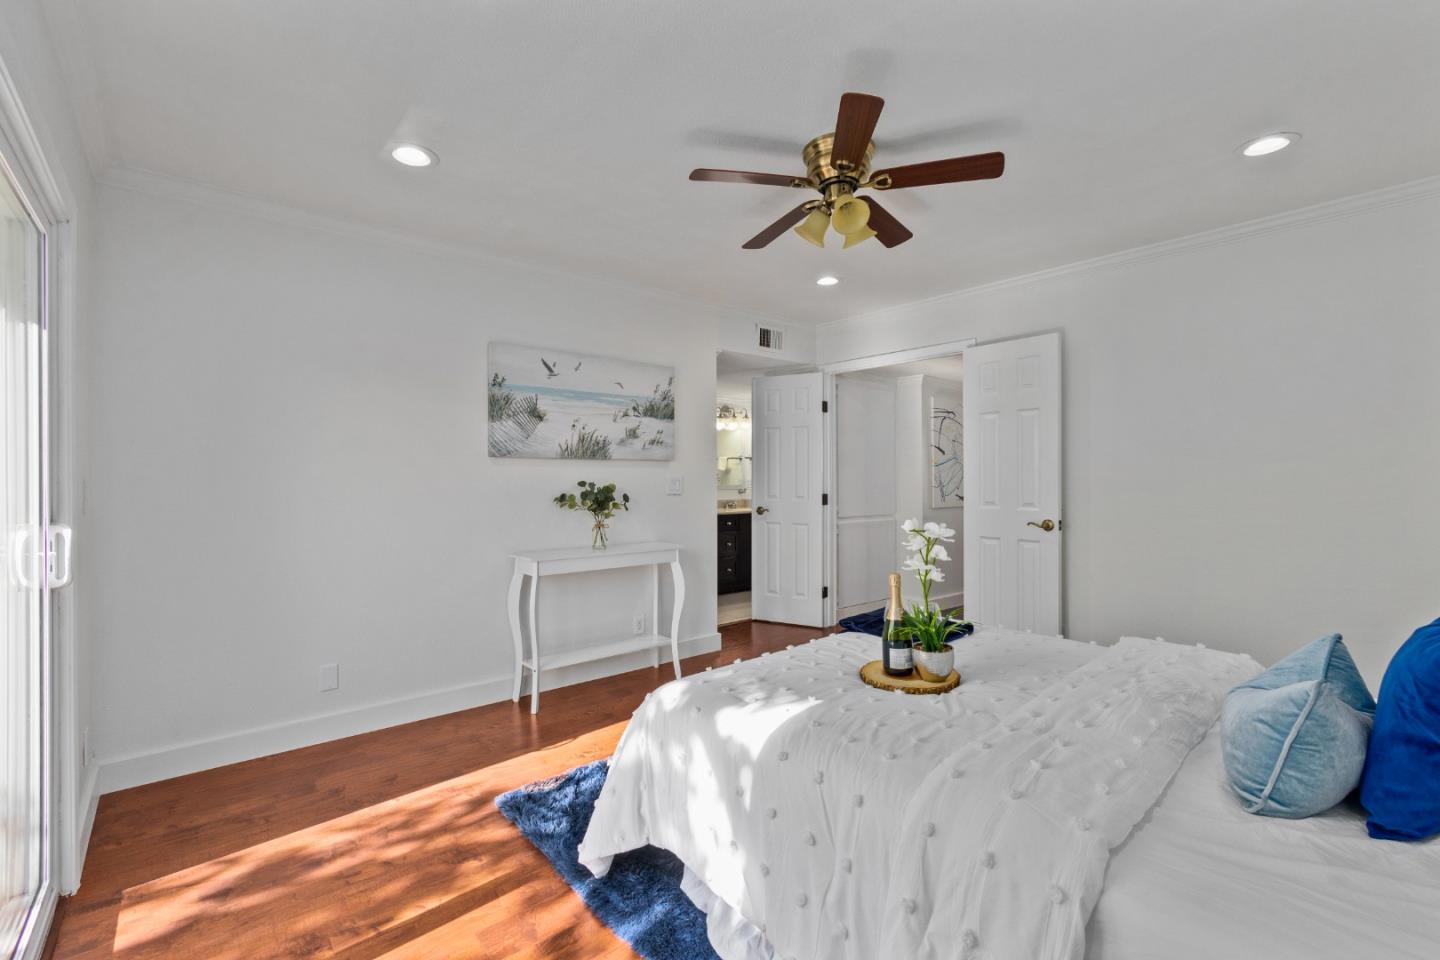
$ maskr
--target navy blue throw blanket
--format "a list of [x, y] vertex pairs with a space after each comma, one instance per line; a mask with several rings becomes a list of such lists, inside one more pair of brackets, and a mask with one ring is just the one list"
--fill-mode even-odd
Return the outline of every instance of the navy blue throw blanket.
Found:
[[871, 611], [859, 614], [839, 620], [839, 625], [844, 631], [865, 633], [877, 636], [883, 636], [884, 606]]
[[583, 765], [551, 780], [533, 783], [497, 797], [497, 808], [536, 846], [593, 913], [647, 960], [720, 960], [708, 941], [705, 916], [689, 899], [680, 888], [683, 866], [673, 854], [651, 846], [615, 857], [607, 877], [597, 878], [578, 862], [577, 848], [586, 831], [608, 772], [608, 760]]

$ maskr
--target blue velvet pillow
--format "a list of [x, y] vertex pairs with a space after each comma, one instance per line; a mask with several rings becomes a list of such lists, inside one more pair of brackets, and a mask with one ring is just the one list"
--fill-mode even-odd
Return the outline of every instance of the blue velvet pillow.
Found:
[[1392, 658], [1384, 676], [1361, 792], [1361, 802], [1369, 813], [1368, 830], [1373, 838], [1416, 841], [1440, 832], [1440, 619], [1416, 631]]
[[1275, 817], [1302, 818], [1324, 811], [1343, 800], [1360, 782], [1376, 705], [1339, 633], [1311, 643], [1227, 695], [1222, 714], [1222, 749], [1227, 778], [1249, 812]]

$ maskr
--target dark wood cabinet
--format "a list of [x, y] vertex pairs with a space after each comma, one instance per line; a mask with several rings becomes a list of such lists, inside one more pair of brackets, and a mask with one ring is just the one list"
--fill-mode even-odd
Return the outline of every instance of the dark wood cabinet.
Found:
[[722, 514], [717, 516], [718, 524], [718, 593], [722, 595], [751, 590], [751, 516], [747, 514]]

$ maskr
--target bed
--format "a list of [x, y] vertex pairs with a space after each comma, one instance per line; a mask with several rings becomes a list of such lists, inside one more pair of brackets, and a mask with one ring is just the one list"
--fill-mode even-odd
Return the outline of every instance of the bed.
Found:
[[1106, 646], [984, 628], [962, 643], [956, 661], [966, 680], [952, 695], [924, 696], [884, 693], [860, 684], [855, 671], [877, 653], [874, 636], [844, 633], [667, 684], [643, 702], [622, 738], [579, 853], [587, 869], [603, 875], [614, 855], [649, 844], [671, 850], [685, 865], [684, 889], [706, 914], [711, 942], [723, 960], [938, 958], [1142, 960], [1229, 957], [1433, 957], [1440, 940], [1440, 844], [1389, 844], [1367, 838], [1359, 811], [1342, 807], [1307, 821], [1272, 820], [1243, 814], [1223, 782], [1214, 723], [1225, 692], [1261, 669], [1250, 657], [1134, 637]]

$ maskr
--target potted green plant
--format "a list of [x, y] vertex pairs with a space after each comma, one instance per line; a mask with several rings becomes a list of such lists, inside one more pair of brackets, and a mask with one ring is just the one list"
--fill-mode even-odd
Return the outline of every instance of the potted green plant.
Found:
[[593, 482], [581, 481], [577, 484], [579, 493], [566, 491], [557, 495], [553, 501], [556, 505], [569, 510], [584, 510], [590, 513], [593, 519], [592, 536], [592, 547], [598, 550], [607, 548], [608, 542], [608, 522], [621, 510], [629, 511], [630, 495], [618, 491], [614, 482], [599, 487]]
[[955, 531], [944, 524], [929, 522], [921, 525], [913, 518], [901, 525], [905, 536], [903, 544], [911, 554], [901, 568], [915, 573], [921, 585], [922, 601], [903, 612], [900, 626], [901, 636], [912, 641], [915, 667], [922, 680], [940, 682], [947, 680], [954, 668], [954, 650], [948, 640], [974, 632], [972, 623], [952, 618], [932, 604], [930, 597], [932, 584], [944, 581], [944, 574], [938, 565], [951, 559], [944, 544], [954, 542]]

